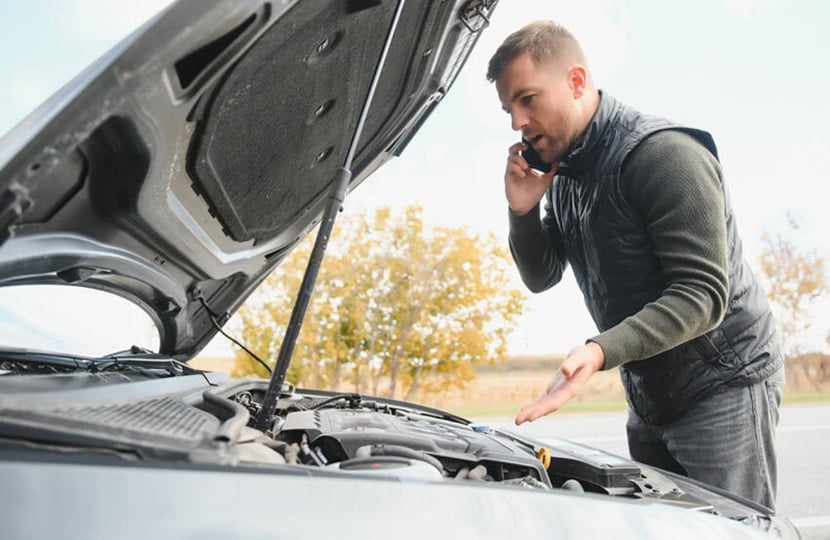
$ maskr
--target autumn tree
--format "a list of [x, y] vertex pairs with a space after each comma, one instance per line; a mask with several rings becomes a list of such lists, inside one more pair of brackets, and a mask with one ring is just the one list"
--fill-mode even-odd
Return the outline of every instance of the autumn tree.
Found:
[[[775, 310], [786, 354], [790, 359], [794, 360], [803, 354], [801, 339], [811, 327], [810, 309], [815, 301], [830, 291], [827, 280], [825, 259], [816, 251], [799, 246], [795, 240], [801, 234], [802, 224], [793, 214], [787, 214], [787, 227], [783, 231], [773, 234], [765, 232], [762, 237], [760, 262], [762, 272], [767, 277], [768, 297]], [[810, 366], [800, 365], [801, 370], [815, 386], [818, 382], [810, 374], [816, 371]]]
[[[474, 366], [503, 360], [506, 341], [524, 307], [524, 295], [509, 285], [509, 256], [492, 235], [475, 235], [462, 228], [429, 227], [424, 224], [420, 206], [411, 206], [399, 213], [386, 208], [341, 219], [328, 247], [286, 379], [300, 386], [341, 389], [411, 399], [417, 391], [424, 395], [462, 386], [474, 377]], [[274, 364], [312, 245], [309, 238], [269, 276], [238, 314], [244, 341]], [[241, 352], [237, 352], [235, 375], [264, 374], [264, 369]]]

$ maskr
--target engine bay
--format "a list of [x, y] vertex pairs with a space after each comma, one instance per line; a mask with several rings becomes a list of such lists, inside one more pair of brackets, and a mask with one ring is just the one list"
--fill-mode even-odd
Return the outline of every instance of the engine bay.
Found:
[[485, 482], [541, 490], [561, 489], [635, 498], [657, 498], [702, 508], [710, 505], [681, 491], [668, 477], [624, 458], [564, 440], [547, 446], [519, 435], [416, 404], [347, 393], [297, 389], [285, 382], [266, 431], [256, 428], [268, 382], [262, 379], [224, 380], [197, 374], [160, 378], [129, 366], [130, 370], [56, 374], [37, 377], [0, 378], [0, 435], [8, 441], [25, 441], [48, 449], [60, 447], [87, 448], [129, 460], [178, 462], [212, 466], [301, 468], [305, 473], [368, 476], [399, 480]]
[[257, 428], [269, 381], [261, 379], [232, 380], [224, 374], [202, 372], [171, 375], [176, 366], [166, 362], [158, 364], [147, 361], [98, 364], [93, 369], [61, 368], [50, 374], [0, 377], [0, 454], [31, 459], [70, 458], [82, 463], [139, 463], [199, 469], [266, 471], [284, 474], [401, 482], [462, 482], [514, 489], [606, 496], [647, 504], [659, 503], [726, 516], [765, 529], [771, 522], [764, 514], [731, 496], [695, 482], [591, 447], [562, 439], [546, 437], [544, 443], [505, 429], [500, 429], [417, 404], [355, 394], [298, 389], [284, 382], [276, 406], [265, 430]]
[[[411, 404], [350, 394], [296, 390], [287, 385], [278, 403], [272, 426], [265, 435], [259, 432], [250, 444], [263, 444], [277, 452], [286, 463], [356, 474], [429, 481], [480, 481], [544, 490], [561, 489], [635, 498], [661, 499], [688, 507], [711, 510], [711, 505], [684, 492], [667, 477], [627, 459], [564, 440], [557, 440], [556, 445], [545, 446], [512, 433], [469, 421], [444, 412]], [[253, 419], [257, 416], [264, 386], [248, 384], [245, 388], [238, 386], [224, 392], [225, 397], [245, 407]]]

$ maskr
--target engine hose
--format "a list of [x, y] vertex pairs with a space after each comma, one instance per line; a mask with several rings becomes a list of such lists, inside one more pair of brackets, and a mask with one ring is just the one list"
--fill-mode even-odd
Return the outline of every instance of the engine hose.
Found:
[[550, 487], [537, 479], [531, 476], [525, 476], [525, 477], [506, 480], [502, 481], [501, 484], [512, 485], [516, 485], [524, 487], [537, 488], [548, 490]]
[[580, 493], [584, 493], [584, 488], [578, 480], [574, 479], [569, 479], [562, 484], [561, 489], [572, 491]]
[[483, 465], [479, 464], [468, 472], [468, 478], [472, 480], [482, 480], [482, 481], [487, 479], [487, 468]]

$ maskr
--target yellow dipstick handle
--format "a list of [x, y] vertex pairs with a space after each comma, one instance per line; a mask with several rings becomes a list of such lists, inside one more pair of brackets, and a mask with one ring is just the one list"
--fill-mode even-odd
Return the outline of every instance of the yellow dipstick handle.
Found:
[[536, 455], [546, 469], [548, 469], [550, 465], [551, 461], [551, 457], [549, 448], [544, 447], [540, 447]]

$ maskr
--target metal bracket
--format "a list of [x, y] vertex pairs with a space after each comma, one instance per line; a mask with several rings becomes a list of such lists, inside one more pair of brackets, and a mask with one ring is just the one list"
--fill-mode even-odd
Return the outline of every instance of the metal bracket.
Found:
[[[463, 9], [461, 17], [461, 21], [471, 33], [476, 33], [489, 26], [490, 22], [485, 10], [489, 8], [492, 3], [492, 0], [471, 0]], [[472, 25], [477, 18], [479, 19], [478, 26]]]

